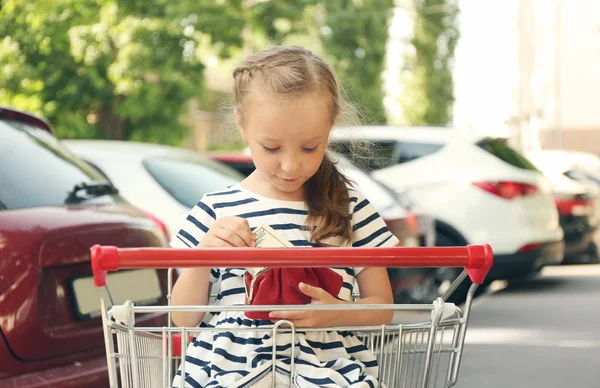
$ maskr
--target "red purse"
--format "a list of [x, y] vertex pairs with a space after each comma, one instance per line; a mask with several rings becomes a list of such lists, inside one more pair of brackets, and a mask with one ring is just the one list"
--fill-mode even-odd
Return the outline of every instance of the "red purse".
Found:
[[[300, 282], [323, 289], [334, 297], [338, 296], [343, 284], [343, 277], [329, 268], [262, 268], [254, 276], [247, 271], [244, 276], [244, 283], [246, 291], [246, 304], [253, 305], [304, 305], [311, 303], [311, 298], [300, 291], [299, 286]], [[244, 313], [248, 318], [255, 319], [271, 320], [269, 316], [269, 311], [252, 311]]]

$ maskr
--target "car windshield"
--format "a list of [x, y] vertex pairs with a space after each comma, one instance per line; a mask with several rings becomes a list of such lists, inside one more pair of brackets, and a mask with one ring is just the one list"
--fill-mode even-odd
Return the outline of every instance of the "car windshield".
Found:
[[[348, 158], [355, 164], [368, 171], [373, 171], [392, 166], [398, 163], [397, 151], [397, 144], [394, 140], [386, 141], [363, 142], [358, 140], [352, 141], [336, 140], [331, 143], [332, 149]], [[356, 149], [361, 150], [369, 150], [363, 154], [360, 152], [355, 152]]]
[[102, 177], [68, 151], [47, 131], [25, 123], [9, 120], [0, 120], [0, 175], [0, 209], [13, 209], [52, 206], [63, 206], [69, 194], [76, 185], [97, 181], [104, 181]]
[[144, 160], [143, 164], [146, 169], [152, 176], [172, 197], [185, 206], [191, 208], [195, 206], [199, 198], [201, 198], [206, 194], [240, 182], [244, 177], [234, 170], [222, 164], [201, 158], [185, 157], [178, 158], [172, 157], [149, 157]]

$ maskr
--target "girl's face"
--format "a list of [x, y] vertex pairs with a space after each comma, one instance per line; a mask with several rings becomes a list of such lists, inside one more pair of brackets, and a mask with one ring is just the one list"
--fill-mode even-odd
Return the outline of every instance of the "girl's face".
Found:
[[244, 109], [244, 122], [240, 124], [243, 139], [248, 143], [257, 172], [264, 181], [270, 185], [269, 189], [275, 194], [280, 194], [289, 199], [300, 200], [304, 198], [303, 184], [315, 174], [322, 162], [332, 125], [328, 99], [310, 95], [283, 101], [278, 101], [271, 99], [253, 98], [246, 102]]

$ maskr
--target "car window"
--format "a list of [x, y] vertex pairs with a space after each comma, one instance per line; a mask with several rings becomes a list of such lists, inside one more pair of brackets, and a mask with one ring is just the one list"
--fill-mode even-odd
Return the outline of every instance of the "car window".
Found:
[[586, 170], [584, 173], [588, 179], [598, 184], [600, 184], [600, 170]]
[[411, 161], [434, 153], [442, 149], [444, 145], [442, 144], [429, 143], [409, 142], [397, 142], [397, 157], [398, 163], [403, 163]]
[[244, 178], [234, 170], [222, 164], [206, 160], [190, 158], [160, 157], [150, 157], [143, 160], [143, 165], [150, 174], [172, 197], [185, 206], [191, 208], [206, 194], [234, 184], [241, 181]]
[[504, 140], [498, 139], [487, 138], [478, 142], [477, 146], [507, 163], [515, 167], [526, 170], [535, 171], [539, 170], [526, 158], [518, 152], [506, 144]]
[[234, 169], [246, 177], [250, 175], [255, 170], [255, 166], [253, 163], [249, 162], [238, 162], [222, 161], [222, 163], [223, 163], [230, 167]]
[[331, 148], [335, 151], [340, 153], [352, 161], [356, 165], [368, 171], [373, 171], [385, 168], [393, 165], [397, 163], [397, 145], [395, 141], [376, 141], [372, 142], [350, 141], [339, 141], [337, 140], [331, 143]]
[[[445, 145], [434, 143], [406, 142], [400, 142], [393, 140], [376, 140], [371, 142], [364, 142], [336, 141], [332, 143], [334, 150], [341, 153], [348, 158], [355, 164], [366, 170], [371, 171], [379, 170], [385, 168], [401, 163], [408, 162], [434, 153], [442, 149]], [[357, 149], [362, 152], [356, 152]]]
[[[63, 147], [51, 134], [44, 130], [24, 123], [8, 120], [0, 120], [0, 175], [0, 209], [13, 209], [64, 205], [68, 194], [76, 184], [93, 181], [103, 181], [102, 177]], [[97, 198], [94, 203], [105, 201], [111, 198], [107, 195], [108, 199]]]
[[564, 172], [563, 175], [571, 179], [584, 182], [593, 182], [597, 184], [600, 183], [598, 176], [592, 172], [587, 171], [580, 169], [576, 168]]

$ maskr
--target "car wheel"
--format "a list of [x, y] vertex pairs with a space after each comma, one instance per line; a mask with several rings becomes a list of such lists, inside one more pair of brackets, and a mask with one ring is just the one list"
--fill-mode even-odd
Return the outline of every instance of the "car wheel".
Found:
[[436, 287], [433, 280], [433, 275], [434, 269], [428, 268], [389, 268], [388, 273], [392, 287], [394, 299], [394, 303], [399, 304], [423, 304], [430, 303], [438, 296]]

